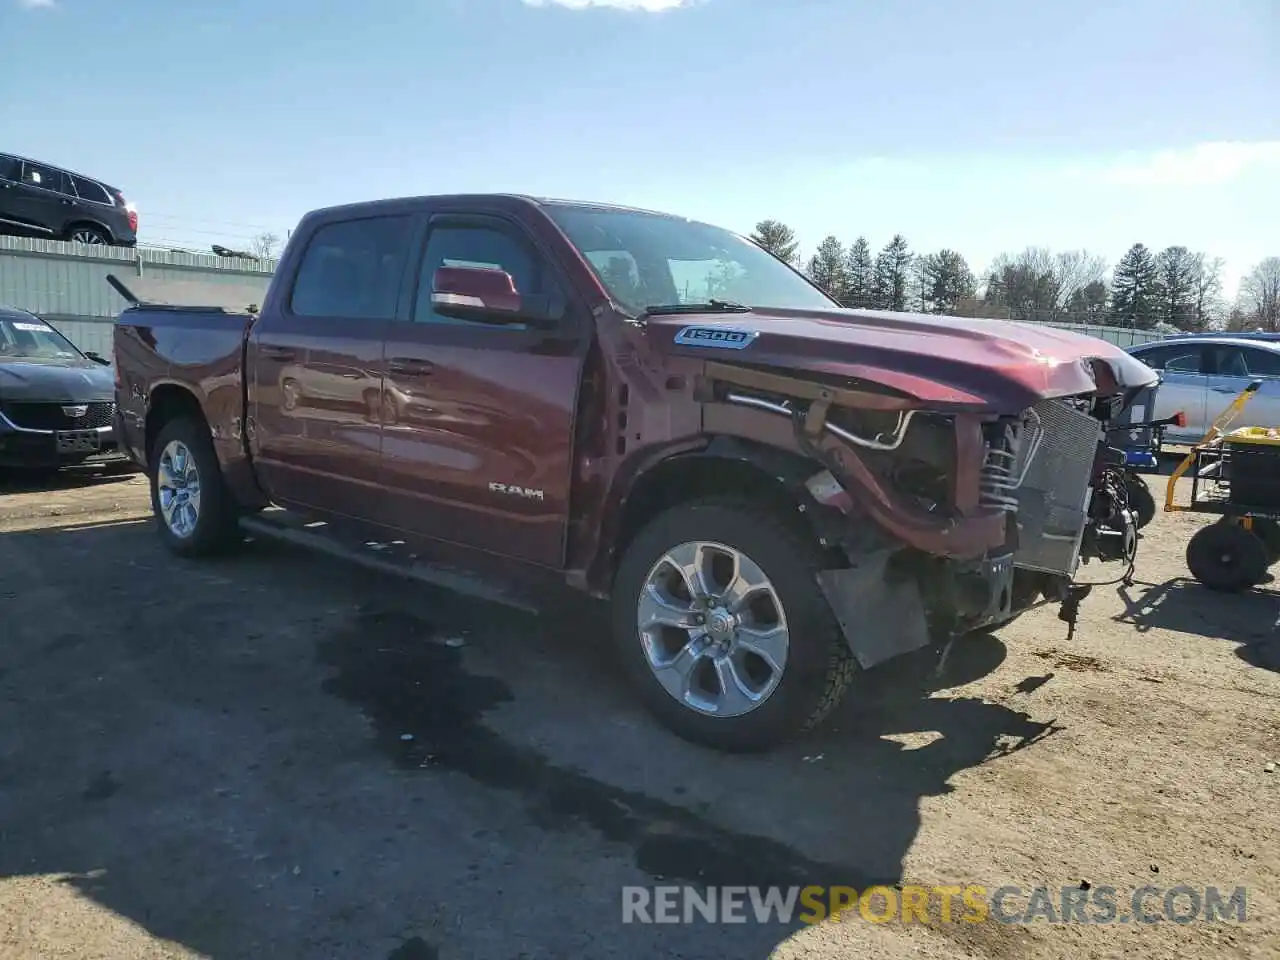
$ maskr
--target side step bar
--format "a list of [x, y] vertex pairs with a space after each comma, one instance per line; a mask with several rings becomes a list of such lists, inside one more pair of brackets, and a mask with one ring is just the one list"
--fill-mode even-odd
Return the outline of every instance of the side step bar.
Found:
[[274, 508], [257, 515], [240, 518], [240, 527], [251, 536], [288, 543], [385, 573], [413, 580], [485, 601], [500, 604], [536, 616], [540, 612], [537, 607], [511, 595], [485, 580], [466, 573], [423, 562], [408, 552], [402, 543], [370, 541], [356, 545], [329, 532], [331, 526], [323, 521], [309, 522], [285, 510]]

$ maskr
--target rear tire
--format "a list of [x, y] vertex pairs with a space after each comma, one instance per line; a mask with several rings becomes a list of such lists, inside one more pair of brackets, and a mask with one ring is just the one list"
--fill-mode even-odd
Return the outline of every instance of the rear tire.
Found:
[[153, 510], [161, 536], [170, 550], [183, 557], [208, 556], [224, 550], [238, 539], [237, 517], [233, 502], [225, 486], [208, 427], [203, 421], [188, 417], [180, 417], [166, 423], [160, 430], [147, 463]]
[[1262, 539], [1230, 519], [1204, 526], [1192, 537], [1186, 550], [1186, 562], [1194, 578], [1207, 588], [1224, 592], [1239, 592], [1255, 586], [1265, 578], [1269, 564], [1266, 547]]
[[[814, 575], [825, 566], [814, 542], [772, 511], [749, 502], [715, 499], [680, 505], [654, 518], [631, 542], [619, 565], [612, 595], [613, 632], [621, 662], [644, 704], [662, 722], [682, 739], [721, 750], [739, 752], [766, 750], [818, 725], [841, 700], [856, 673], [856, 663]], [[692, 577], [680, 575], [672, 560], [706, 572], [705, 603], [684, 588]], [[665, 618], [690, 616], [689, 626], [641, 626], [641, 615], [660, 610]], [[729, 602], [749, 595], [751, 602]], [[734, 580], [740, 588], [725, 589]]]
[[68, 230], [67, 239], [70, 242], [88, 245], [109, 245], [112, 239], [100, 228], [86, 224], [76, 224]]

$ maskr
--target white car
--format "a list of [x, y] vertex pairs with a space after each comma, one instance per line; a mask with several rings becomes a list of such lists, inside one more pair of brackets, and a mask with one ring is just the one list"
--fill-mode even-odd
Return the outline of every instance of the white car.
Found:
[[1156, 393], [1155, 419], [1169, 417], [1181, 410], [1185, 415], [1186, 427], [1171, 425], [1166, 428], [1165, 440], [1178, 445], [1199, 442], [1216, 419], [1251, 381], [1262, 379], [1263, 385], [1248, 404], [1237, 426], [1280, 427], [1280, 340], [1222, 335], [1177, 336], [1132, 347], [1127, 351], [1162, 374], [1162, 382]]

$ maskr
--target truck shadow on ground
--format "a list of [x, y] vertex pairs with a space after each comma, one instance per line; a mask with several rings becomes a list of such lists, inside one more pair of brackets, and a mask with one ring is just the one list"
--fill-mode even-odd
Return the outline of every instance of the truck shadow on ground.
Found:
[[1237, 655], [1250, 664], [1272, 670], [1280, 670], [1280, 600], [1274, 592], [1258, 590], [1235, 594], [1211, 591], [1190, 578], [1177, 577], [1161, 583], [1136, 582], [1130, 587], [1119, 586], [1116, 593], [1124, 605], [1124, 610], [1113, 618], [1116, 622], [1131, 625], [1140, 635], [1155, 629], [1166, 629], [1235, 643]]
[[[55, 623], [20, 631], [11, 649], [0, 652], [0, 727], [21, 733], [6, 747], [0, 775], [0, 876], [68, 874], [67, 884], [153, 934], [210, 956], [383, 956], [399, 959], [627, 954], [764, 958], [797, 924], [623, 926], [620, 884], [865, 886], [896, 883], [918, 830], [920, 798], [950, 792], [952, 776], [1057, 729], [1003, 705], [934, 691], [987, 674], [1004, 660], [1000, 640], [983, 636], [957, 647], [940, 681], [928, 656], [910, 657], [862, 680], [829, 726], [803, 741], [766, 756], [723, 756], [682, 743], [641, 715], [599, 641], [595, 609], [567, 610], [538, 620], [445, 593], [401, 584], [295, 550], [258, 544], [230, 563], [200, 566], [199, 593], [189, 597], [194, 566], [169, 559], [147, 530], [136, 525], [0, 536], [0, 591], [15, 581], [20, 557], [27, 577], [53, 595], [73, 558], [100, 558], [64, 585], [87, 607], [117, 612], [78, 631]], [[461, 810], [481, 809], [494, 795], [516, 800], [522, 817], [481, 824], [421, 806], [425, 789], [464, 797]], [[287, 864], [316, 862], [332, 852], [342, 867], [289, 891]], [[1004, 935], [992, 927], [944, 925], [938, 935], [963, 941]], [[495, 886], [524, 901], [509, 921], [493, 908]], [[483, 834], [479, 849], [453, 863], [448, 848]], [[271, 802], [210, 806], [229, 792]], [[507, 937], [503, 947], [477, 933], [480, 919]], [[270, 855], [246, 853], [256, 838], [275, 838]], [[361, 785], [358, 802], [339, 799], [354, 777]], [[891, 736], [920, 734], [930, 741], [908, 747]], [[349, 726], [348, 709], [367, 717], [369, 728]], [[15, 617], [39, 616], [16, 596]]]

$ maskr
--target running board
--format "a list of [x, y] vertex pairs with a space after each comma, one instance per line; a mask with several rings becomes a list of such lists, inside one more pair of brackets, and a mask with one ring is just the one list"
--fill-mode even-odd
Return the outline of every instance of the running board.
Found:
[[537, 607], [511, 595], [489, 582], [465, 572], [427, 563], [414, 556], [402, 541], [366, 541], [359, 543], [336, 534], [328, 522], [311, 521], [283, 509], [273, 508], [259, 514], [240, 518], [240, 526], [248, 535], [287, 543], [361, 565], [367, 568], [416, 581], [488, 602], [498, 603], [536, 616], [540, 612]]

